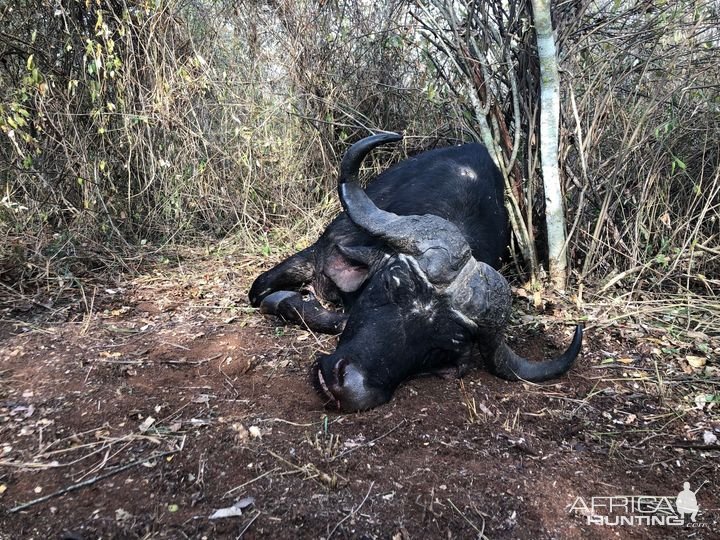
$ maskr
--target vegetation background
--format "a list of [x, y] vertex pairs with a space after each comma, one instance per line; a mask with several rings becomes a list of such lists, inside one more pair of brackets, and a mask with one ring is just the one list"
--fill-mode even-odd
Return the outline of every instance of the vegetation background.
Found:
[[[559, 158], [571, 269], [565, 298], [548, 288], [548, 255], [540, 145], [540, 71], [532, 5], [541, 0], [12, 0], [0, 6], [0, 538], [336, 538], [615, 538], [618, 529], [589, 525], [589, 515], [570, 510], [579, 498], [675, 494], [689, 481], [700, 505], [696, 528], [624, 527], [623, 538], [718, 537], [720, 298], [720, 3], [716, 0], [557, 0], [551, 3], [561, 80]], [[335, 348], [335, 339], [264, 319], [246, 306], [247, 285], [262, 270], [313, 241], [339, 208], [335, 188], [340, 157], [350, 144], [376, 130], [404, 131], [404, 143], [374, 152], [365, 163], [367, 178], [406, 156], [434, 147], [479, 140], [491, 148], [504, 175], [513, 230], [513, 260], [503, 271], [517, 286], [508, 342], [527, 358], [547, 358], [564, 346], [577, 319], [587, 320], [581, 363], [564, 378], [545, 385], [510, 383], [480, 372], [458, 380], [416, 379], [400, 387], [390, 404], [356, 415], [332, 414], [307, 384], [307, 372], [317, 354]], [[232, 518], [212, 519], [218, 509], [235, 511]]]
[[[377, 153], [367, 166], [378, 172], [390, 162], [432, 147], [479, 139], [495, 146], [506, 178], [515, 234], [516, 269], [542, 281], [546, 255], [538, 140], [539, 70], [530, 2], [457, 0], [361, 2], [349, 1], [123, 0], [18, 0], [0, 5], [0, 301], [7, 307], [22, 298], [50, 307], [94, 279], [111, 277], [164, 259], [179, 246], [200, 246], [209, 251], [238, 249], [249, 255], [278, 257], [310, 243], [338, 209], [334, 189], [338, 160], [348, 145], [373, 130], [405, 131], [404, 147]], [[617, 317], [641, 315], [650, 324], [717, 334], [713, 320], [720, 312], [720, 6], [713, 0], [645, 1], [571, 0], [552, 3], [562, 82], [560, 164], [564, 184], [572, 287], [579, 302], [593, 302]]]

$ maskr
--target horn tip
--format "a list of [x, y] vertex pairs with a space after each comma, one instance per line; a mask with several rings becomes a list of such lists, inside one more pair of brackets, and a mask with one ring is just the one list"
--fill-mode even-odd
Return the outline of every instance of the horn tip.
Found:
[[399, 132], [388, 131], [378, 132], [378, 135], [384, 135], [387, 142], [394, 142], [402, 140], [405, 136], [405, 133], [401, 131]]
[[582, 344], [584, 332], [584, 324], [581, 322], [576, 325], [576, 327], [570, 349], [577, 349], [578, 353]]

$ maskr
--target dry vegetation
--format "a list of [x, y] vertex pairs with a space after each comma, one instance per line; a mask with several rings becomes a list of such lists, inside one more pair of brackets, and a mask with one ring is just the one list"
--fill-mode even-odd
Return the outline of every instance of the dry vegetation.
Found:
[[[496, 536], [512, 536], [515, 525], [540, 523], [525, 511], [536, 487], [527, 485], [478, 509], [469, 493], [487, 468], [482, 462], [463, 477], [468, 455], [484, 455], [503, 478], [520, 485], [511, 456], [520, 451], [552, 497], [556, 481], [579, 490], [606, 470], [621, 488], [626, 466], [646, 489], [661, 488], [717, 457], [720, 253], [720, 9], [714, 0], [643, 1], [573, 0], [553, 3], [563, 88], [561, 158], [567, 208], [572, 298], [541, 291], [545, 253], [542, 185], [538, 160], [538, 69], [529, 3], [459, 0], [363, 2], [184, 0], [18, 0], [0, 4], [0, 341], [0, 435], [14, 438], [3, 456], [0, 489], [11, 486], [15, 505], [35, 498], [27, 471], [37, 469], [53, 491], [159, 460], [152, 486], [161, 491], [201, 491], [202, 512], [227, 504], [223, 481], [271, 483], [264, 494], [274, 503], [241, 524], [271, 534], [276, 517], [296, 524], [321, 515], [307, 534], [338, 536], [366, 511], [381, 518], [367, 534], [403, 533], [405, 524], [388, 531], [380, 525], [408, 506], [417, 537], [427, 519], [460, 537], [479, 532], [486, 518]], [[245, 290], [260, 269], [313, 240], [338, 208], [333, 185], [343, 149], [371, 130], [405, 131], [403, 147], [376, 153], [367, 168], [376, 171], [401, 157], [432, 147], [479, 139], [496, 147], [507, 182], [508, 204], [513, 214], [515, 283], [525, 282], [517, 303], [531, 312], [514, 323], [538, 338], [526, 344], [530, 352], [543, 354], [543, 327], [557, 334], [563, 317], [588, 321], [587, 367], [571, 385], [513, 393], [500, 383], [410, 383], [388, 409], [328, 421], [305, 388], [303, 363], [318, 349], [333, 346], [301, 331], [276, 329], [245, 308]], [[407, 449], [431, 441], [454, 476], [441, 510], [425, 492], [446, 481], [434, 468], [435, 480], [403, 478], [401, 466], [412, 472], [428, 464]], [[351, 479], [345, 491], [322, 493], [318, 513], [285, 517], [284, 496], [316, 497], [325, 473]], [[145, 514], [122, 529], [139, 537], [167, 532]], [[584, 476], [570, 478], [537, 455], [584, 462]], [[46, 416], [56, 423], [45, 444], [35, 448], [21, 432], [34, 422], [42, 437]], [[151, 403], [166, 412], [181, 407], [146, 433], [135, 428], [152, 413]], [[277, 430], [263, 442], [233, 432], [252, 424]], [[181, 530], [193, 514], [195, 492], [183, 511], [166, 518]], [[166, 479], [163, 458], [175, 460], [186, 474]], [[254, 469], [231, 469], [236, 446]], [[210, 389], [201, 402], [187, 380], [196, 378]], [[223, 468], [209, 465], [207, 486], [202, 482], [209, 448]], [[67, 459], [68, 478], [56, 471], [55, 452]], [[118, 418], [99, 409], [100, 401], [117, 405]], [[647, 469], [635, 465], [648, 455], [659, 456]], [[526, 529], [537, 536], [558, 534], [552, 529]], [[182, 452], [186, 436], [198, 437], [197, 444]], [[218, 532], [201, 524], [189, 534]], [[509, 517], [499, 526], [490, 518], [503, 512]], [[299, 477], [320, 483], [312, 491]], [[431, 399], [419, 403], [415, 387]], [[80, 512], [64, 501], [63, 512]], [[88, 506], [95, 502], [80, 484]]]
[[[27, 0], [2, 6], [0, 110], [3, 197], [0, 209], [0, 282], [11, 299], [45, 290], [36, 300], [44, 304], [94, 276], [136, 269], [141, 262], [177, 243], [215, 245], [223, 238], [253, 254], [286, 252], [309, 241], [337, 209], [332, 187], [338, 158], [347, 144], [372, 129], [403, 130], [409, 135], [402, 153], [473, 138], [497, 145], [507, 179], [521, 267], [541, 278], [544, 252], [543, 209], [536, 140], [538, 71], [528, 5], [470, 2], [386, 3], [369, 10], [350, 2], [160, 2], [63, 2], [57, 5]], [[555, 16], [563, 76], [563, 133], [561, 153], [566, 188], [574, 286], [587, 299], [621, 298], [621, 305], [665, 299], [690, 307], [683, 325], [695, 329], [716, 312], [720, 260], [719, 177], [720, 105], [718, 94], [718, 11], [714, 2], [632, 3], [574, 1], [557, 5]]]

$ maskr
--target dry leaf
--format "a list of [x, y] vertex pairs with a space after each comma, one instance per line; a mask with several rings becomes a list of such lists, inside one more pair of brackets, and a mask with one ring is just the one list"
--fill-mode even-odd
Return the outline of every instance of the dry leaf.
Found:
[[231, 517], [237, 517], [242, 515], [242, 510], [253, 504], [255, 500], [253, 497], [246, 497], [233, 504], [232, 506], [216, 510], [208, 519], [219, 519]]
[[705, 357], [701, 357], [689, 355], [688, 354], [685, 358], [689, 365], [693, 367], [694, 368], [700, 368], [706, 365], [706, 359]]
[[155, 419], [151, 416], [148, 416], [141, 424], [139, 427], [139, 432], [144, 433], [155, 423]]
[[249, 433], [247, 429], [242, 424], [238, 423], [234, 423], [231, 427], [236, 433], [236, 437], [237, 441], [241, 444], [245, 444], [249, 439]]

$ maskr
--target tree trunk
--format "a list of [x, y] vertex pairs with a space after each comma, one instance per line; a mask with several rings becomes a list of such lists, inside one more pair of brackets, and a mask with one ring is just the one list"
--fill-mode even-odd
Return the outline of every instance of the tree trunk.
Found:
[[567, 263], [565, 221], [562, 189], [560, 181], [558, 159], [559, 123], [560, 99], [558, 64], [550, 11], [550, 0], [531, 0], [536, 33], [541, 78], [540, 87], [541, 94], [540, 135], [540, 150], [546, 207], [546, 219], [549, 259], [549, 270], [551, 281], [557, 289], [564, 289], [567, 276]]

